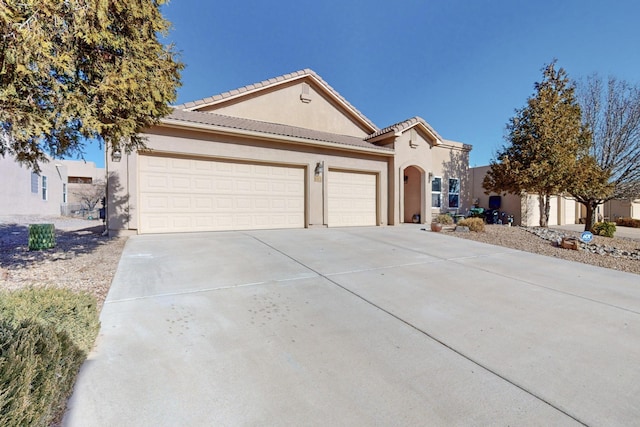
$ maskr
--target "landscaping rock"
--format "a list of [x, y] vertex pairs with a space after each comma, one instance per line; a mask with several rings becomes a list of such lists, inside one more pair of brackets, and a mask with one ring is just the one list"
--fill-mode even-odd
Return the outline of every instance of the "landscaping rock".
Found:
[[560, 247], [567, 249], [574, 250], [581, 250], [578, 239], [574, 237], [563, 237], [560, 243]]

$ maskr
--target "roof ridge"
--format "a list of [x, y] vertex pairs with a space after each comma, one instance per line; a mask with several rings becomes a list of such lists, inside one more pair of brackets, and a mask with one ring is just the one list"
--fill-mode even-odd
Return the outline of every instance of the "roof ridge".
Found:
[[262, 88], [282, 83], [306, 76], [310, 76], [323, 86], [357, 116], [373, 129], [378, 130], [379, 128], [367, 117], [354, 106], [318, 74], [310, 68], [305, 68], [300, 70], [278, 76], [255, 83], [250, 84], [218, 94], [204, 98], [172, 106], [173, 108], [183, 110], [191, 110], [199, 107], [204, 106], [252, 91]]

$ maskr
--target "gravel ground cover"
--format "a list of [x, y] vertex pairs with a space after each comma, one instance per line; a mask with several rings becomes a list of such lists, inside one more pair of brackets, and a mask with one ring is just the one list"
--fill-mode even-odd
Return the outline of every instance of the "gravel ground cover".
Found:
[[[110, 238], [101, 235], [104, 229], [102, 222], [60, 217], [21, 216], [17, 217], [0, 217], [0, 289], [15, 289], [31, 286], [60, 287], [89, 292], [95, 295], [101, 308], [109, 289], [127, 238]], [[455, 238], [468, 239], [530, 252], [633, 273], [640, 274], [640, 240], [620, 238], [607, 238], [596, 236], [592, 244], [577, 251], [558, 247], [557, 241], [563, 237], [579, 237], [580, 233], [576, 232], [533, 228], [509, 227], [501, 225], [487, 225], [485, 233], [456, 232], [449, 228], [442, 232]], [[28, 223], [54, 223], [56, 230], [56, 247], [50, 250], [28, 251]]]
[[610, 238], [595, 236], [593, 240], [589, 245], [581, 244], [581, 250], [564, 249], [558, 246], [558, 241], [565, 237], [572, 237], [579, 238], [582, 233], [562, 230], [557, 230], [535, 227], [526, 228], [522, 227], [510, 227], [502, 225], [487, 225], [485, 233], [463, 232], [456, 232], [451, 229], [445, 231], [448, 235], [482, 242], [539, 254], [632, 273], [640, 274], [640, 240], [621, 238]]
[[[86, 291], [96, 296], [100, 310], [106, 297], [118, 264], [126, 239], [122, 238], [110, 238], [102, 235], [104, 228], [102, 222], [62, 217], [16, 216], [12, 217], [0, 217], [0, 288], [9, 290], [32, 286], [45, 287], [61, 287], [79, 291]], [[28, 224], [53, 223], [56, 229], [56, 246], [50, 250], [28, 251]]]

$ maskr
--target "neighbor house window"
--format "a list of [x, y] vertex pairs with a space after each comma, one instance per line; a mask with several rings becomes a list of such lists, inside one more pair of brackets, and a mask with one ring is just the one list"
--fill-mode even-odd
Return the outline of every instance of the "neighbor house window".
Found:
[[32, 173], [31, 176], [31, 192], [35, 194], [39, 193], [38, 192], [38, 187], [39, 177], [36, 173]]
[[441, 206], [442, 179], [441, 177], [434, 177], [432, 180], [432, 208], [440, 208]]
[[47, 178], [46, 176], [42, 176], [42, 199], [46, 201], [48, 197], [47, 188]]
[[69, 176], [68, 179], [68, 183], [77, 184], [92, 184], [92, 177], [87, 177]]
[[459, 203], [460, 183], [459, 179], [449, 179], [449, 187], [448, 204], [449, 208], [459, 208]]
[[63, 194], [62, 197], [62, 201], [63, 203], [67, 203], [67, 185], [68, 184], [64, 183], [62, 185]]

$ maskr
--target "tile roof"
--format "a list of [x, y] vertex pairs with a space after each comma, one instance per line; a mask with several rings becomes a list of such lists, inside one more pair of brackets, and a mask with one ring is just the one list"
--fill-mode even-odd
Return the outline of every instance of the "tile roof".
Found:
[[338, 100], [350, 110], [373, 130], [379, 129], [373, 122], [351, 104], [316, 73], [310, 69], [305, 69], [266, 80], [202, 99], [188, 102], [183, 104], [175, 105], [174, 108], [184, 110], [193, 110], [250, 92], [256, 91], [264, 88], [284, 83], [309, 76], [318, 82], [324, 89]]
[[370, 140], [389, 133], [393, 133], [394, 134], [403, 132], [408, 129], [417, 125], [421, 125], [427, 129], [438, 141], [439, 144], [445, 140], [423, 119], [420, 117], [416, 116], [401, 122], [394, 124], [369, 135], [364, 140]]
[[250, 119], [227, 116], [209, 112], [188, 111], [176, 109], [161, 121], [165, 122], [173, 120], [180, 122], [191, 123], [261, 133], [272, 135], [305, 139], [311, 141], [317, 141], [378, 151], [393, 153], [393, 149], [378, 146], [368, 142], [361, 138], [345, 135], [336, 134], [280, 124], [259, 121]]

